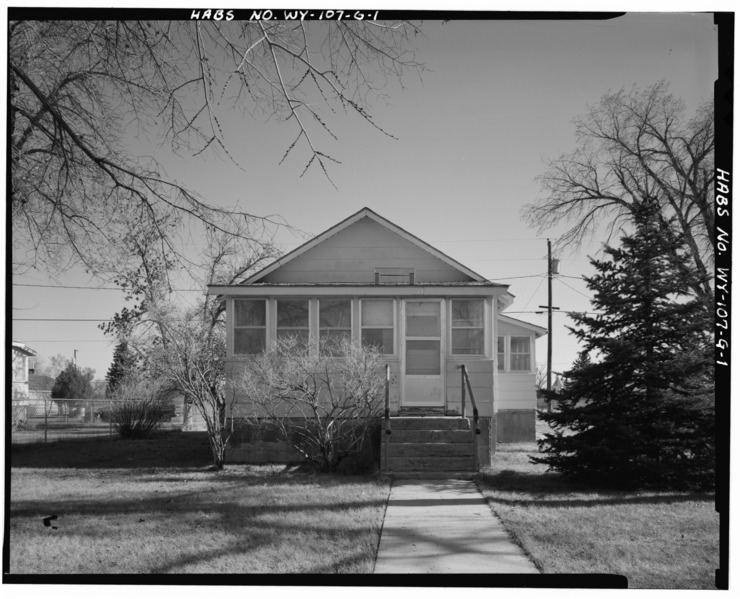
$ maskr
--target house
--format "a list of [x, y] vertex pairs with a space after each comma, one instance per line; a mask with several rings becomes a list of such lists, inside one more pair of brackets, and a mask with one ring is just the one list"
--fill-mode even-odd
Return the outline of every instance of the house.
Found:
[[[501, 314], [514, 300], [506, 285], [485, 278], [366, 207], [276, 261], [239, 284], [210, 286], [209, 293], [222, 297], [226, 303], [227, 343], [227, 373], [235, 377], [251, 355], [259, 353], [281, 336], [296, 335], [307, 340], [343, 336], [381, 347], [391, 371], [390, 407], [392, 435], [382, 435], [384, 444], [412, 439], [424, 441], [422, 433], [407, 433], [403, 429], [448, 428], [463, 440], [474, 436], [476, 467], [490, 463], [497, 443], [535, 440], [535, 339], [546, 333], [545, 329]], [[465, 415], [472, 416], [469, 391], [463, 415], [463, 364], [468, 375], [479, 415], [480, 436], [456, 430], [471, 430]], [[440, 456], [443, 470], [460, 469], [451, 455]], [[246, 460], [252, 455], [237, 448], [235, 454]], [[397, 469], [410, 470], [414, 460]], [[423, 455], [425, 446], [414, 449]], [[391, 446], [390, 452], [402, 450]]]
[[28, 399], [29, 395], [29, 367], [28, 358], [37, 355], [34, 350], [22, 343], [14, 341], [12, 343], [12, 396], [14, 400]]

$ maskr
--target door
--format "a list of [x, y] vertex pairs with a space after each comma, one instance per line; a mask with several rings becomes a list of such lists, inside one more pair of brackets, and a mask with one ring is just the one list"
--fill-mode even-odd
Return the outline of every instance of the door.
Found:
[[403, 380], [402, 405], [408, 407], [419, 406], [444, 407], [444, 370], [443, 366], [444, 348], [442, 332], [444, 330], [442, 300], [434, 299], [432, 300], [404, 300], [403, 366], [402, 370]]

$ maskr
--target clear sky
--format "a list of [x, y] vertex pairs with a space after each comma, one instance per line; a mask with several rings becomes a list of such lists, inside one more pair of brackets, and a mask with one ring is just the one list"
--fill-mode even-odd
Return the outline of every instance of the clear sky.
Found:
[[[409, 74], [402, 90], [393, 84], [371, 108], [375, 121], [398, 140], [389, 139], [353, 115], [336, 115], [331, 122], [339, 141], [324, 140], [324, 147], [343, 162], [331, 169], [336, 191], [317, 168], [300, 177], [306, 154], [297, 153], [281, 166], [277, 165], [295, 134], [289, 125], [236, 115], [227, 125], [227, 143], [248, 172], [244, 173], [226, 161], [196, 158], [168, 159], [168, 174], [190, 185], [211, 202], [235, 205], [256, 214], [279, 214], [290, 224], [310, 234], [319, 234], [365, 205], [488, 278], [509, 284], [516, 300], [506, 313], [545, 327], [547, 315], [530, 313], [547, 302], [546, 236], [557, 237], [558, 230], [540, 236], [519, 218], [522, 205], [540, 196], [534, 179], [545, 170], [545, 160], [574, 148], [572, 120], [609, 90], [667, 80], [673, 93], [686, 101], [689, 110], [710, 97], [717, 72], [716, 31], [711, 14], [639, 13], [608, 21], [476, 21], [424, 22], [422, 36], [416, 39], [417, 59], [428, 68], [420, 78]], [[101, 286], [76, 270], [52, 280], [42, 273], [13, 278], [13, 319], [108, 318], [123, 306], [123, 293], [107, 290], [24, 287], [29, 284]], [[103, 379], [112, 358], [113, 344], [90, 322], [14, 321], [13, 336], [46, 357], [59, 353], [69, 356], [77, 349], [78, 365], [94, 368]], [[590, 273], [586, 255], [597, 250], [602, 241], [597, 239], [587, 247], [560, 256], [562, 277], [553, 282], [553, 303], [564, 310], [589, 310], [587, 291], [579, 276]], [[568, 369], [579, 348], [566, 331], [567, 315], [554, 315], [554, 371]], [[277, 239], [287, 251], [303, 240], [282, 232]], [[546, 362], [545, 337], [537, 345], [537, 363]], [[183, 301], [193, 300], [198, 293], [182, 293]]]

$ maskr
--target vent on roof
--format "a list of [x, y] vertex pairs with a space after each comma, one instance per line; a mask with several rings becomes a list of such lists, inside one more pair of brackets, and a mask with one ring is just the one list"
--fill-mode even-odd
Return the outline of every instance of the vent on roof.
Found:
[[375, 268], [375, 285], [390, 285], [394, 284], [399, 285], [413, 285], [415, 282], [414, 268]]

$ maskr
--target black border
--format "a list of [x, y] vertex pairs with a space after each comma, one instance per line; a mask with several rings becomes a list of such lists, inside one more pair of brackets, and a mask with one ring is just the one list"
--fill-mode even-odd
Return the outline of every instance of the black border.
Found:
[[[5, 523], [2, 556], [2, 582], [7, 584], [144, 585], [205, 585], [350, 586], [528, 588], [627, 588], [627, 578], [612, 574], [468, 575], [212, 575], [41, 575], [9, 574], [10, 428], [10, 403], [5, 401]], [[716, 366], [717, 475], [715, 507], [720, 516], [720, 566], [716, 571], [715, 583], [718, 589], [729, 589], [730, 389], [730, 367]], [[730, 172], [732, 181], [733, 138], [732, 133], [734, 85], [734, 13], [723, 12], [713, 15], [718, 31], [718, 79], [715, 84], [716, 167]], [[140, 19], [190, 20], [194, 9], [120, 8], [8, 7], [8, 20], [29, 19], [47, 20]], [[438, 20], [606, 20], [627, 14], [623, 12], [455, 11], [380, 10], [377, 19]], [[12, 216], [10, 203], [6, 201], [6, 289], [5, 370], [10, 374], [12, 367], [12, 272], [10, 224]], [[717, 253], [717, 233], [715, 229], [715, 282], [718, 268], [727, 268], [731, 276], [731, 252]], [[716, 224], [732, 241], [732, 219], [731, 215], [725, 218], [716, 215]], [[253, 9], [231, 9], [236, 20], [249, 20]], [[726, 303], [728, 318], [720, 319], [715, 310], [716, 322], [726, 320], [729, 332], [731, 320], [729, 292]], [[6, 138], [6, 173], [10, 173], [10, 145]], [[11, 379], [6, 375], [5, 398], [11, 397]], [[273, 9], [275, 20], [284, 15], [286, 9]], [[730, 365], [731, 348], [724, 350], [723, 359]], [[6, 198], [11, 196], [10, 178], [6, 176]], [[10, 105], [9, 79], [6, 79], [7, 106]], [[10, 131], [10, 115], [8, 110], [6, 125]]]

